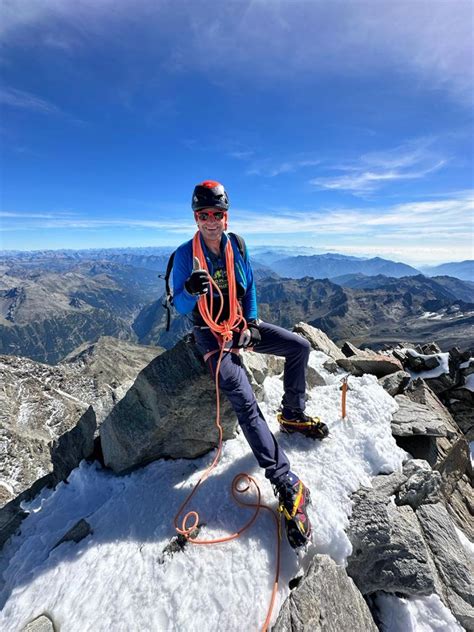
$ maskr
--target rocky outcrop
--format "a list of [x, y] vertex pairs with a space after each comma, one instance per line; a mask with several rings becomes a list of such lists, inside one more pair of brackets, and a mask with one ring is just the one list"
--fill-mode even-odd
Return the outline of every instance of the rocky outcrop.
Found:
[[53, 622], [49, 617], [45, 615], [41, 615], [29, 623], [23, 628], [22, 632], [55, 632], [56, 629]]
[[293, 327], [293, 331], [307, 339], [313, 349], [324, 353], [331, 357], [332, 359], [337, 360], [344, 357], [344, 355], [337, 345], [322, 331], [314, 327], [303, 322], [299, 322]]
[[377, 628], [367, 605], [354, 583], [347, 575], [345, 569], [336, 565], [328, 555], [316, 555], [311, 561], [307, 571], [298, 586], [291, 592], [281, 608], [277, 621], [272, 628], [272, 632], [342, 632], [377, 632]]
[[[124, 472], [158, 458], [195, 458], [204, 454], [218, 445], [218, 434], [215, 424], [216, 408], [214, 383], [200, 353], [191, 340], [185, 339], [158, 357], [141, 372], [125, 396], [113, 409], [101, 427], [100, 434], [105, 463], [116, 472]], [[281, 358], [246, 351], [234, 356], [236, 362], [241, 362], [255, 391], [257, 399], [263, 394], [263, 382], [266, 376], [280, 374], [283, 370], [284, 364]], [[220, 405], [224, 440], [234, 437], [237, 421], [227, 398], [221, 396]], [[315, 381], [322, 377], [315, 371], [309, 373], [309, 379]]]
[[434, 578], [429, 562], [429, 554], [414, 512], [409, 506], [397, 507], [382, 490], [362, 488], [353, 497], [354, 505], [348, 535], [354, 549], [348, 560], [347, 571], [363, 594], [370, 594], [381, 590], [406, 595], [428, 595], [434, 591]]
[[354, 549], [348, 560], [347, 572], [354, 580], [362, 594], [369, 595], [382, 591], [399, 595], [424, 595], [436, 592], [443, 602], [453, 613], [460, 623], [470, 630], [474, 625], [474, 588], [472, 582], [472, 564], [456, 534], [454, 524], [443, 502], [441, 474], [431, 469], [427, 461], [411, 460], [405, 463], [402, 472], [373, 478], [373, 488], [363, 488], [353, 495], [354, 507], [350, 520], [348, 534]]
[[463, 547], [455, 533], [454, 524], [442, 502], [434, 504], [421, 506], [416, 513], [419, 522], [423, 531], [424, 538], [429, 547], [439, 576], [442, 594], [440, 595], [456, 617], [467, 630], [474, 630], [474, 566], [473, 561], [469, 560]]
[[19, 525], [23, 516], [19, 503], [30, 498], [46, 485], [52, 486], [65, 479], [83, 458], [91, 457], [99, 424], [133, 382], [137, 372], [159, 353], [160, 349], [141, 347], [106, 337], [94, 345], [84, 345], [60, 365], [51, 366], [12, 356], [0, 356], [0, 381], [3, 387], [0, 393], [0, 450], [2, 457], [0, 464], [0, 547]]
[[413, 401], [405, 395], [397, 395], [395, 399], [399, 407], [392, 417], [392, 434], [397, 437], [418, 436], [442, 437], [447, 435], [447, 428], [445, 422], [445, 418], [443, 414], [438, 414], [427, 406]]
[[[215, 425], [215, 388], [201, 355], [194, 344], [182, 340], [173, 348], [155, 359], [141, 372], [126, 395], [111, 412], [102, 425], [100, 435], [105, 464], [118, 473], [158, 458], [194, 458], [204, 454], [217, 445], [218, 435]], [[221, 401], [221, 416], [224, 440], [232, 437], [236, 426], [236, 418], [227, 400], [223, 397]]]
[[399, 360], [392, 356], [379, 354], [369, 351], [365, 351], [347, 358], [338, 359], [337, 363], [340, 367], [356, 376], [360, 376], [366, 373], [372, 374], [379, 378], [400, 371], [403, 367]]
[[398, 371], [388, 375], [379, 379], [379, 384], [393, 397], [399, 394], [403, 394], [411, 379], [410, 374], [405, 371]]
[[78, 543], [92, 533], [92, 530], [90, 525], [85, 519], [81, 519], [54, 545], [53, 549], [66, 542], [73, 542]]

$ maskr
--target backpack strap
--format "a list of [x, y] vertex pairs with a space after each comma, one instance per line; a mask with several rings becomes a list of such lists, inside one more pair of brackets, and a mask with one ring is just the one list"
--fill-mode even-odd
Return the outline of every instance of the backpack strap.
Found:
[[157, 275], [161, 278], [165, 280], [165, 284], [166, 300], [162, 305], [167, 311], [167, 317], [166, 332], [168, 332], [170, 328], [171, 311], [170, 307], [173, 303], [173, 295], [171, 290], [169, 282], [176, 252], [175, 250], [170, 256], [167, 265], [165, 275]]
[[246, 262], [247, 258], [247, 252], [245, 242], [243, 238], [241, 236], [231, 232], [228, 233], [229, 237], [233, 237], [237, 243], [239, 251], [241, 255], [244, 259]]

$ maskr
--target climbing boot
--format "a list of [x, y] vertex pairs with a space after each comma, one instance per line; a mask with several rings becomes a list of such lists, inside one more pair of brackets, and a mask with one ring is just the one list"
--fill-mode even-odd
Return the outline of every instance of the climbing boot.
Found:
[[327, 425], [320, 421], [319, 417], [312, 417], [307, 415], [302, 411], [292, 411], [285, 409], [277, 414], [277, 419], [280, 425], [281, 429], [288, 433], [298, 432], [308, 437], [321, 440], [327, 437], [329, 433]]
[[303, 483], [299, 478], [294, 475], [290, 474], [285, 481], [276, 486], [275, 491], [279, 501], [279, 511], [284, 515], [287, 537], [292, 548], [297, 549], [306, 545], [311, 541], [312, 530], [311, 523], [307, 514], [307, 508], [311, 501], [309, 489]]

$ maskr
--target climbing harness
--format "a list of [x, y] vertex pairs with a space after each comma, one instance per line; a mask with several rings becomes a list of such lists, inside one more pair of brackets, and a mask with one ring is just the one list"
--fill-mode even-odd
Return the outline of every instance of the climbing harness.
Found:
[[[223, 308], [224, 302], [222, 292], [209, 274], [198, 231], [193, 238], [193, 253], [194, 261], [199, 263], [200, 268], [208, 272], [210, 283], [216, 290], [221, 301], [220, 308], [215, 318], [212, 317], [214, 296], [212, 290], [206, 295], [200, 296], [198, 303], [199, 311], [204, 321], [219, 342], [218, 358], [215, 373], [216, 405], [216, 418], [215, 422], [218, 430], [218, 446], [216, 454], [211, 464], [201, 476], [191, 492], [180, 506], [174, 519], [175, 530], [193, 544], [202, 545], [207, 545], [230, 541], [237, 538], [254, 523], [260, 510], [264, 509], [270, 512], [275, 521], [277, 532], [277, 551], [274, 582], [268, 611], [262, 630], [266, 632], [269, 626], [278, 587], [280, 560], [280, 551], [281, 529], [279, 517], [270, 506], [261, 503], [261, 492], [255, 479], [246, 473], [238, 473], [232, 481], [231, 490], [234, 500], [241, 506], [255, 508], [254, 512], [248, 521], [233, 534], [220, 538], [205, 540], [197, 539], [191, 535], [199, 524], [199, 514], [195, 511], [190, 511], [184, 515], [180, 523], [179, 518], [199, 487], [208, 477], [219, 461], [222, 450], [223, 440], [223, 430], [220, 420], [220, 404], [219, 377], [221, 361], [225, 352], [236, 352], [231, 347], [227, 347], [228, 343], [232, 341], [234, 331], [241, 325], [247, 326], [237, 296], [233, 249], [229, 239], [226, 244], [225, 255], [229, 296], [229, 317], [221, 323], [218, 322]], [[257, 495], [256, 502], [245, 502], [239, 495], [244, 494], [253, 487]]]

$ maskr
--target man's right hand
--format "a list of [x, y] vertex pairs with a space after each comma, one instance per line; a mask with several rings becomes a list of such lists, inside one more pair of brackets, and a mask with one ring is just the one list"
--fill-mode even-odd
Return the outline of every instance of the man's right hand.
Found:
[[199, 260], [195, 256], [193, 264], [193, 271], [189, 278], [186, 280], [184, 285], [186, 290], [193, 295], [203, 295], [208, 293], [210, 284], [209, 280], [209, 276], [207, 272], [203, 269], [199, 269]]

